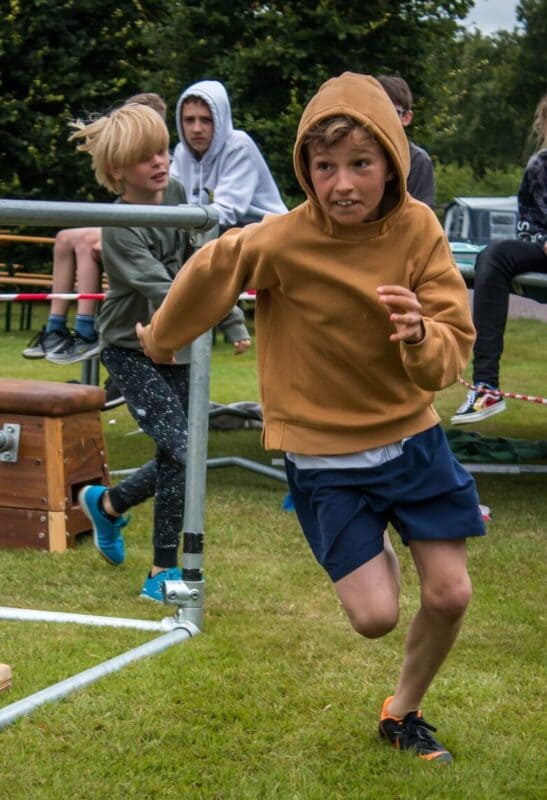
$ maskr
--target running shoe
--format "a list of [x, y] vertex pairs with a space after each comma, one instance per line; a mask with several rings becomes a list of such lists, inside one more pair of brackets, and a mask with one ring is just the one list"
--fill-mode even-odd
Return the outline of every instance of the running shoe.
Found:
[[166, 581], [177, 581], [182, 579], [182, 573], [180, 568], [174, 567], [161, 572], [151, 578], [150, 574], [146, 579], [141, 590], [140, 596], [141, 598], [163, 603], [162, 585]]
[[476, 389], [470, 390], [467, 395], [466, 401], [459, 407], [455, 415], [451, 417], [451, 423], [454, 425], [481, 422], [491, 416], [504, 411], [506, 407], [504, 399], [496, 393], [496, 388], [486, 383], [481, 382], [477, 385]]
[[104, 388], [106, 393], [106, 400], [102, 410], [109, 410], [125, 403], [125, 399], [121, 391], [112, 379], [113, 378], [108, 377], [105, 382]]
[[393, 699], [391, 695], [385, 700], [382, 710], [379, 725], [379, 733], [382, 738], [386, 738], [396, 749], [414, 752], [419, 758], [430, 761], [451, 762], [453, 758], [446, 748], [433, 737], [431, 731], [435, 732], [436, 728], [426, 722], [423, 718], [421, 710], [408, 712], [402, 719], [388, 714], [387, 708]]
[[125, 556], [125, 545], [121, 529], [128, 524], [129, 519], [123, 516], [114, 519], [107, 517], [102, 508], [101, 498], [106, 491], [106, 487], [99, 485], [87, 485], [80, 491], [78, 497], [81, 508], [92, 523], [93, 529], [94, 544], [101, 555], [110, 563], [114, 565], [119, 565], [123, 563]]
[[46, 359], [52, 363], [61, 364], [70, 364], [88, 359], [98, 355], [100, 351], [100, 346], [98, 337], [93, 340], [86, 338], [75, 330], [67, 340], [57, 349], [53, 352], [47, 354]]
[[22, 353], [23, 358], [34, 359], [44, 358], [60, 349], [68, 341], [72, 339], [70, 332], [66, 329], [47, 332], [44, 325], [41, 331], [34, 336]]

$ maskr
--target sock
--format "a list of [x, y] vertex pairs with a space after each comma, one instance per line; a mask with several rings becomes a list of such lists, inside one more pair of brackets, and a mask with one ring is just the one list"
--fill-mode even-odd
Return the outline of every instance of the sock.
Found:
[[97, 333], [95, 327], [95, 315], [89, 315], [77, 314], [75, 320], [75, 328], [76, 332], [86, 339], [94, 342], [97, 338]]
[[54, 331], [59, 332], [65, 331], [67, 329], [66, 326], [67, 319], [66, 315], [62, 315], [50, 314], [47, 321], [46, 330], [47, 333], [50, 333]]

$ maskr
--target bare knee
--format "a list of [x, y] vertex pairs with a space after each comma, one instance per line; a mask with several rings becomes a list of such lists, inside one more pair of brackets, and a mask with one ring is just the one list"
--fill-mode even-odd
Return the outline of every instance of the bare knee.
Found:
[[55, 242], [54, 247], [56, 251], [73, 251], [75, 238], [74, 229], [64, 229], [59, 231], [58, 231], [55, 237]]
[[422, 606], [425, 610], [445, 618], [450, 621], [456, 621], [463, 616], [468, 606], [472, 596], [472, 589], [469, 577], [467, 575], [456, 580], [430, 587], [424, 587], [422, 590]]
[[365, 638], [374, 639], [384, 636], [396, 627], [399, 615], [398, 608], [388, 609], [356, 609], [346, 610], [349, 620], [354, 630]]
[[90, 228], [88, 229], [81, 229], [78, 236], [74, 240], [74, 247], [75, 251], [79, 257], [89, 257], [96, 261], [100, 258], [101, 248], [101, 230], [96, 228]]

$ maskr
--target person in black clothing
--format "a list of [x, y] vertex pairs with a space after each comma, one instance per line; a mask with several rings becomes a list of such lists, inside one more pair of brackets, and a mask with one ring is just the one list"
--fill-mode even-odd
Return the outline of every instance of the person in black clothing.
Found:
[[473, 387], [451, 420], [453, 425], [479, 422], [505, 410], [505, 401], [499, 394], [499, 367], [508, 312], [509, 298], [514, 277], [525, 272], [547, 273], [547, 93], [536, 106], [533, 129], [538, 138], [538, 148], [528, 161], [518, 193], [518, 208], [517, 239], [491, 242], [478, 256], [475, 267], [473, 311], [473, 319], [477, 334], [473, 355]]
[[[435, 188], [433, 166], [431, 159], [426, 151], [408, 139], [411, 161], [409, 174], [407, 180], [407, 189], [412, 196], [433, 208], [435, 204]], [[413, 117], [412, 105], [413, 99], [410, 88], [405, 80], [399, 76], [393, 75], [380, 75], [377, 79], [380, 83], [390, 98], [405, 130], [412, 123]]]

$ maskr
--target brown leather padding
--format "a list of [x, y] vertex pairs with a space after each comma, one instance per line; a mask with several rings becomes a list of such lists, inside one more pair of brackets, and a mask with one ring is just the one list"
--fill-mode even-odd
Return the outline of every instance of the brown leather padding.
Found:
[[0, 379], [0, 411], [31, 415], [54, 417], [61, 417], [88, 411], [101, 409], [105, 403], [106, 395], [102, 388], [91, 385], [12, 379]]

